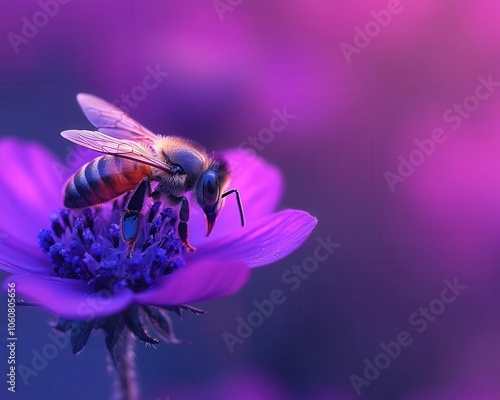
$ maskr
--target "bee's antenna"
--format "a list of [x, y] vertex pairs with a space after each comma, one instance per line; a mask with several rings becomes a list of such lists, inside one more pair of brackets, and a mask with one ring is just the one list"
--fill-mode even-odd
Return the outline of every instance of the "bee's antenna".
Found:
[[240, 214], [241, 223], [242, 227], [245, 225], [245, 221], [243, 208], [241, 200], [240, 195], [237, 189], [232, 189], [222, 194], [221, 198], [223, 198], [231, 194], [235, 193], [236, 195], [238, 205]]

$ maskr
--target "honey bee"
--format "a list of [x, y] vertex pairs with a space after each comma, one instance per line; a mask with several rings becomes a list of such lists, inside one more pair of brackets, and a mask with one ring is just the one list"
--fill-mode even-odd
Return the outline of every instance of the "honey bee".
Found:
[[181, 137], [156, 135], [135, 121], [115, 106], [93, 95], [80, 93], [76, 98], [87, 119], [100, 131], [78, 130], [67, 130], [60, 133], [63, 137], [74, 143], [105, 154], [84, 165], [67, 181], [64, 192], [64, 205], [68, 208], [75, 209], [95, 206], [112, 200], [126, 193], [130, 193], [121, 224], [122, 238], [129, 243], [129, 256], [139, 234], [140, 216], [146, 195], [156, 200], [163, 196], [167, 198], [172, 205], [180, 204], [179, 217], [177, 228], [179, 238], [189, 251], [195, 250], [188, 242], [189, 205], [185, 193], [195, 190], [196, 200], [205, 214], [207, 225], [206, 236], [210, 235], [216, 220], [224, 204], [224, 197], [235, 193], [239, 209], [241, 222], [244, 227], [244, 214], [238, 189], [226, 190], [230, 177], [228, 162], [215, 153], [209, 154], [197, 143]]

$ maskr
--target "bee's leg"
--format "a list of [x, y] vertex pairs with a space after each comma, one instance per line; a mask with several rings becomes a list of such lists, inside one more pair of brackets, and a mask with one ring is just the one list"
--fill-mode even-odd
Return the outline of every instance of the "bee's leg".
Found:
[[144, 178], [129, 198], [125, 208], [125, 212], [122, 218], [122, 225], [121, 227], [123, 240], [129, 243], [128, 253], [127, 258], [130, 258], [139, 234], [140, 226], [140, 214], [143, 208], [145, 195], [150, 192], [150, 183], [148, 178]]
[[150, 192], [150, 197], [155, 201], [161, 200], [160, 199], [161, 195], [161, 191], [159, 191], [158, 189], [156, 190], [151, 193]]
[[189, 204], [187, 198], [184, 196], [180, 197], [170, 196], [173, 203], [176, 204], [180, 202], [181, 204], [179, 212], [179, 221], [177, 229], [179, 238], [184, 245], [190, 252], [196, 249], [190, 245], [188, 241], [188, 227], [187, 223], [189, 220]]

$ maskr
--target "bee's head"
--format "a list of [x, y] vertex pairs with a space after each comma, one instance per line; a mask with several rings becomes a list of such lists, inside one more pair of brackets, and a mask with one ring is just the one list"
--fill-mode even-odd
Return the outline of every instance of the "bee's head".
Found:
[[224, 202], [223, 197], [223, 193], [229, 181], [230, 176], [227, 162], [221, 159], [216, 159], [210, 166], [200, 177], [196, 186], [196, 197], [198, 202], [206, 216], [207, 224], [207, 237], [211, 232]]

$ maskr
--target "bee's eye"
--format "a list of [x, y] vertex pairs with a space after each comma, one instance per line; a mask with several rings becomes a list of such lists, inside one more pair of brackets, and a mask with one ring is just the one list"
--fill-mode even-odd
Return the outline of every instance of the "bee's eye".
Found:
[[173, 164], [171, 168], [173, 174], [185, 175], [185, 172], [182, 166], [178, 164]]
[[215, 205], [219, 198], [219, 188], [215, 176], [212, 174], [206, 174], [203, 181], [203, 198], [205, 206], [211, 206]]

